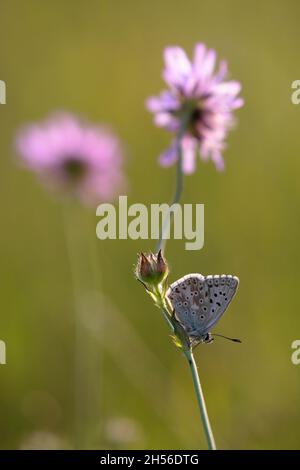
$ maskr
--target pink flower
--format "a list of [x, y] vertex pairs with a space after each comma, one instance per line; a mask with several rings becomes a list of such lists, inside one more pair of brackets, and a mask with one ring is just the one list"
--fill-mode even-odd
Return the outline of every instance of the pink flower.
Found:
[[94, 204], [114, 198], [124, 186], [124, 177], [122, 171], [123, 154], [119, 140], [114, 134], [103, 127], [83, 121], [68, 113], [59, 113], [51, 116], [43, 122], [28, 125], [19, 132], [16, 141], [16, 147], [26, 167], [34, 171], [46, 185], [76, 197], [85, 204]]
[[[222, 154], [225, 147], [225, 141], [228, 132], [234, 124], [233, 111], [243, 105], [243, 99], [238, 96], [241, 89], [240, 83], [236, 81], [224, 81], [227, 74], [227, 62], [221, 61], [218, 71], [214, 72], [216, 63], [216, 52], [200, 43], [195, 46], [193, 63], [189, 60], [184, 51], [178, 47], [167, 47], [164, 52], [165, 67], [163, 77], [169, 88], [156, 97], [150, 97], [147, 101], [147, 107], [154, 115], [154, 121], [157, 125], [177, 134], [181, 132], [184, 122], [184, 130], [181, 142], [182, 154], [182, 168], [185, 173], [193, 173], [195, 169], [195, 157], [198, 150], [203, 160], [211, 159], [218, 170], [222, 170], [224, 166]], [[170, 148], [160, 156], [160, 163], [164, 166], [169, 166], [175, 163], [178, 157], [177, 143], [174, 141]]]

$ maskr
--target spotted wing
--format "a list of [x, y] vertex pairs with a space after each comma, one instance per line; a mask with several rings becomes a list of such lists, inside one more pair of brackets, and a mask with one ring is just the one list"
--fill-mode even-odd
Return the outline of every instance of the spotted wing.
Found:
[[204, 337], [216, 323], [224, 313], [236, 292], [239, 282], [237, 277], [229, 275], [202, 276], [201, 274], [189, 274], [170, 285], [167, 295], [175, 311], [176, 316], [190, 337], [200, 339]]

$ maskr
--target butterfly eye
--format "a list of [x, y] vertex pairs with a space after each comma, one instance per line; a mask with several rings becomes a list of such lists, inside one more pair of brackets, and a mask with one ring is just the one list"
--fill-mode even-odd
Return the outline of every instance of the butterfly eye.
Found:
[[203, 299], [200, 299], [200, 304], [203, 304]]
[[189, 305], [187, 304], [189, 303], [185, 301], [183, 304], [185, 306]]
[[203, 309], [205, 312], [207, 311], [207, 307], [204, 306]]
[[197, 296], [198, 294], [198, 292], [196, 290], [194, 293], [194, 296]]
[[204, 315], [200, 315], [200, 318], [203, 319], [204, 319]]

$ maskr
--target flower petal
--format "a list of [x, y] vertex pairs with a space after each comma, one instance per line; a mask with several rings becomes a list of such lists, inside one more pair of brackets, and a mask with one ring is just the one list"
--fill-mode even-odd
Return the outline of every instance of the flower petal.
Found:
[[212, 161], [214, 162], [215, 166], [218, 171], [223, 171], [225, 167], [223, 158], [220, 152], [218, 151], [213, 151], [211, 157]]
[[200, 43], [196, 44], [194, 51], [193, 70], [196, 71], [200, 70], [202, 67], [206, 52], [206, 47], [203, 43]]
[[154, 118], [154, 120], [155, 124], [159, 127], [163, 127], [173, 131], [177, 129], [179, 124], [178, 123], [177, 119], [173, 117], [170, 113], [157, 113]]
[[164, 79], [170, 86], [174, 86], [176, 88], [183, 88], [188, 77], [191, 72], [191, 64], [184, 50], [179, 47], [169, 47], [164, 50], [165, 68], [163, 75]]
[[212, 74], [214, 70], [216, 61], [216, 51], [212, 49], [211, 49], [209, 50], [208, 50], [205, 58], [203, 62], [202, 70], [201, 75], [205, 78], [211, 77]]
[[196, 157], [197, 143], [196, 139], [195, 139], [191, 137], [187, 136], [182, 139], [181, 145], [182, 147], [182, 169], [185, 174], [190, 174], [194, 172], [195, 170]]
[[146, 102], [146, 106], [149, 111], [154, 113], [159, 112], [170, 111], [179, 109], [180, 105], [180, 103], [178, 99], [174, 94], [169, 91], [164, 91], [158, 96], [153, 96], [149, 98]]
[[171, 144], [173, 145], [163, 153], [160, 155], [159, 160], [160, 164], [165, 167], [169, 167], [173, 165], [177, 160], [177, 153], [176, 149], [175, 144]]
[[241, 83], [237, 81], [231, 81], [227, 82], [223, 82], [218, 84], [214, 89], [214, 93], [228, 95], [236, 96], [241, 90]]

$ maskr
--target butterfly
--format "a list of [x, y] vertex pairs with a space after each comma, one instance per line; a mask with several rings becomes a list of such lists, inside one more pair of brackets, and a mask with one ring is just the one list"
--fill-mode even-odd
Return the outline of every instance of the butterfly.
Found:
[[196, 346], [201, 342], [208, 343], [213, 340], [210, 330], [217, 322], [224, 313], [235, 294], [239, 284], [239, 280], [236, 276], [228, 275], [214, 275], [204, 276], [200, 274], [194, 273], [183, 277], [171, 284], [166, 294], [174, 310], [173, 314], [177, 320], [185, 330], [190, 340], [192, 348]]

